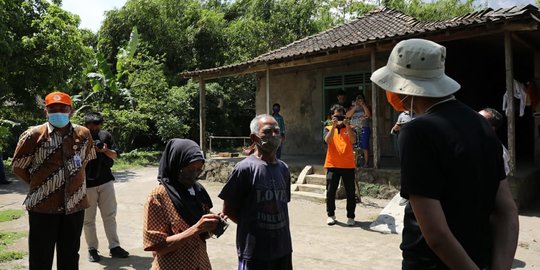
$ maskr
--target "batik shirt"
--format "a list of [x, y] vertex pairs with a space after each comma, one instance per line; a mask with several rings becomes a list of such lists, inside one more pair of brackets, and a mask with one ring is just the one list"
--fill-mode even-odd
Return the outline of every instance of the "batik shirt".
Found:
[[86, 195], [85, 174], [85, 167], [88, 161], [97, 158], [90, 132], [87, 128], [76, 125], [70, 125], [68, 133], [62, 137], [51, 124], [47, 123], [29, 129], [21, 135], [15, 152], [12, 164], [13, 168], [17, 168], [27, 171], [30, 177], [29, 182], [29, 192], [24, 202], [27, 210], [40, 213], [63, 214], [75, 213], [88, 207]]
[[[167, 237], [186, 231], [190, 226], [180, 215], [175, 208], [173, 203], [164, 187], [161, 185], [153, 189], [148, 198], [145, 205], [145, 211], [143, 227], [143, 246], [145, 251], [156, 251], [161, 246], [165, 246]], [[193, 269], [206, 270], [212, 270], [206, 248], [206, 242], [198, 235], [187, 239], [183, 246], [175, 250], [163, 255], [159, 255], [155, 252], [151, 270], [189, 270]], [[205, 212], [209, 212], [209, 205], [204, 205]]]

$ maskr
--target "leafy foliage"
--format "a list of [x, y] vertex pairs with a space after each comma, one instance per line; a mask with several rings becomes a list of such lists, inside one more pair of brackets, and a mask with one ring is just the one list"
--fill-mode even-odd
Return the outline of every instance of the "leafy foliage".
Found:
[[428, 3], [425, 3], [420, 0], [387, 0], [383, 2], [385, 6], [401, 11], [420, 20], [427, 21], [437, 21], [447, 19], [468, 13], [474, 11], [473, 0], [459, 1], [461, 0], [439, 0]]
[[161, 155], [161, 152], [157, 151], [135, 151], [137, 150], [122, 154], [116, 159], [112, 168], [113, 171], [121, 171], [130, 168], [149, 166], [158, 166]]
[[43, 94], [54, 89], [70, 89], [78, 85], [84, 77], [83, 73], [84, 65], [80, 65], [89, 60], [91, 49], [83, 44], [82, 35], [78, 28], [79, 18], [62, 9], [57, 5], [44, 0], [1, 0], [0, 5], [0, 95], [5, 100], [17, 101], [30, 107], [35, 106], [34, 96]]
[[[336, 25], [347, 22], [372, 10], [374, 6], [356, 0], [239, 0], [235, 1], [217, 0], [128, 0], [122, 8], [109, 11], [97, 35], [85, 29], [78, 29], [79, 17], [61, 9], [61, 0], [0, 0], [0, 105], [0, 121], [11, 120], [21, 125], [0, 125], [0, 147], [4, 147], [4, 152], [12, 152], [18, 136], [26, 127], [44, 122], [43, 114], [35, 106], [43, 102], [40, 98], [55, 88], [71, 94], [76, 112], [72, 122], [81, 123], [83, 114], [89, 111], [100, 111], [105, 117], [105, 129], [111, 132], [122, 149], [128, 151], [139, 148], [160, 148], [169, 138], [184, 137], [199, 140], [199, 95], [198, 82], [178, 77], [181, 71], [210, 68], [245, 61]], [[207, 133], [217, 135], [243, 136], [249, 132], [249, 122], [255, 113], [254, 109], [256, 82], [255, 75], [217, 79], [206, 83]], [[472, 11], [472, 1], [440, 0], [426, 4], [418, 0], [386, 0], [384, 5], [425, 20], [439, 20]]]

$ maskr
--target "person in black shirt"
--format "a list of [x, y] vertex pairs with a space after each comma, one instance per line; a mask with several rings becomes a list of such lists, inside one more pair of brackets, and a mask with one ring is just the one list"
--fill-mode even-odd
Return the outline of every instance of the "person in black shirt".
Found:
[[397, 110], [414, 110], [417, 118], [401, 128], [399, 142], [401, 165], [401, 196], [410, 200], [405, 209], [403, 236], [401, 246], [403, 258], [402, 269], [510, 269], [516, 249], [519, 229], [517, 212], [504, 171], [501, 145], [492, 129], [482, 116], [456, 99], [452, 94], [459, 90], [460, 85], [444, 74], [446, 48], [431, 41], [419, 39], [409, 39], [397, 44], [390, 55], [387, 66], [373, 73], [371, 80], [387, 91], [388, 102]]
[[90, 207], [85, 210], [84, 225], [84, 232], [89, 252], [89, 261], [94, 262], [98, 262], [101, 258], [98, 252], [98, 241], [95, 222], [97, 208], [99, 207], [105, 231], [109, 244], [110, 256], [120, 258], [127, 258], [130, 254], [120, 246], [119, 238], [117, 232], [116, 214], [117, 210], [117, 204], [116, 200], [113, 180], [115, 179], [111, 171], [114, 161], [119, 154], [111, 134], [107, 131], [101, 130], [103, 119], [101, 114], [94, 112], [90, 112], [85, 115], [85, 126], [90, 130], [95, 144], [97, 155], [97, 159], [90, 161], [87, 166], [86, 174], [87, 195]]

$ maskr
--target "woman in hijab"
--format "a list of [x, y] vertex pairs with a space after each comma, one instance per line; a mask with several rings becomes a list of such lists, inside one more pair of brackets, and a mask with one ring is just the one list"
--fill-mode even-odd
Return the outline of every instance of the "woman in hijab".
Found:
[[144, 251], [153, 251], [154, 258], [151, 269], [211, 269], [210, 263], [206, 249], [206, 239], [210, 237], [211, 233], [216, 227], [220, 219], [220, 215], [209, 213], [213, 205], [210, 198], [203, 186], [197, 182], [197, 178], [202, 172], [205, 160], [199, 147], [195, 142], [185, 139], [172, 139], [167, 144], [160, 161], [158, 180], [160, 185], [154, 188], [148, 197], [145, 207], [143, 237]]

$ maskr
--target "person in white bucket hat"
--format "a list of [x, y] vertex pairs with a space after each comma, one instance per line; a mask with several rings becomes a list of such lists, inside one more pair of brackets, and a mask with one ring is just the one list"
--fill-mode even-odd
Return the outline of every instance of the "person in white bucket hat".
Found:
[[444, 73], [446, 48], [436, 43], [421, 39], [410, 39], [399, 42], [392, 50], [387, 65], [373, 73], [371, 80], [386, 91], [388, 101], [397, 111], [412, 110], [418, 116], [402, 128], [398, 141], [401, 164], [401, 196], [410, 200], [405, 209], [403, 236], [401, 246], [403, 258], [402, 269], [510, 269], [516, 249], [518, 236], [518, 226], [517, 209], [512, 197], [506, 178], [502, 156], [502, 147], [492, 129], [478, 113], [456, 99], [452, 94], [459, 90], [460, 85]]

